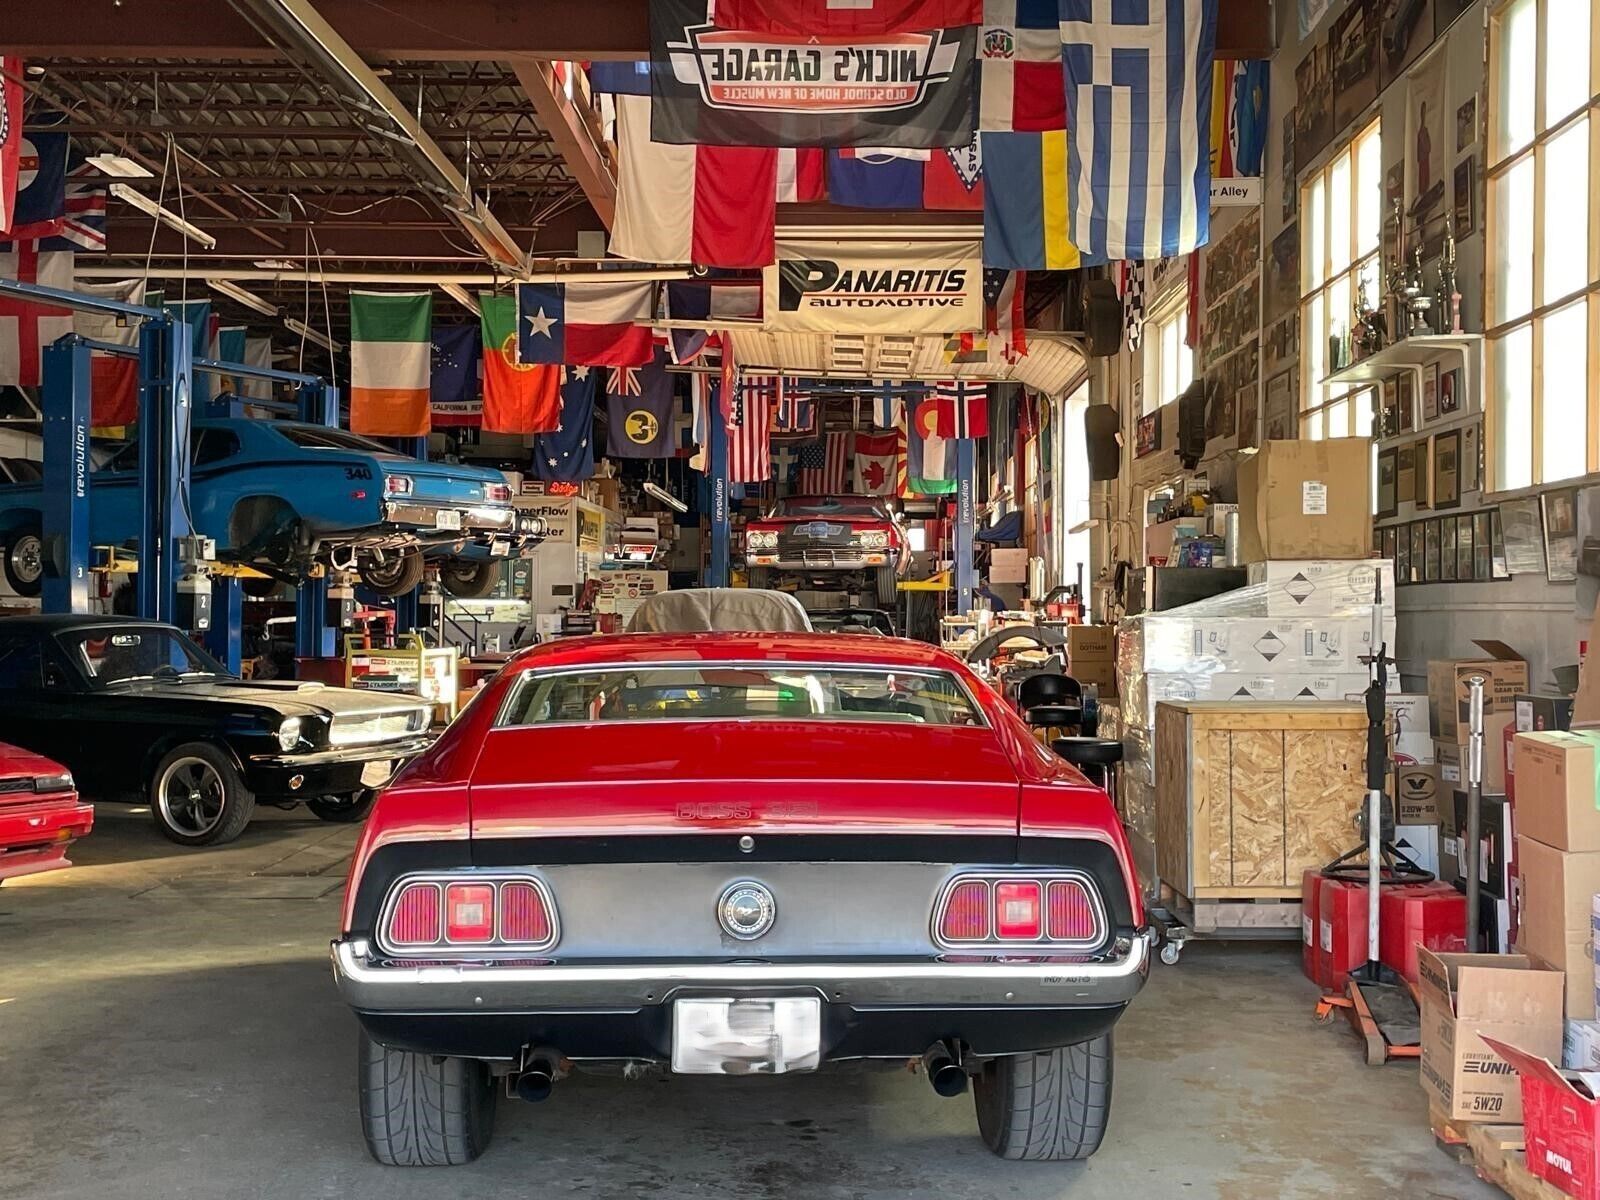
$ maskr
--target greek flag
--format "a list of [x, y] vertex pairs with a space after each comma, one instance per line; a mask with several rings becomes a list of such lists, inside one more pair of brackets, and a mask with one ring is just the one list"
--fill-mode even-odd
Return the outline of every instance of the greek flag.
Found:
[[1060, 0], [1060, 25], [1067, 110], [1069, 233], [1085, 264], [1172, 257], [1193, 251], [1208, 238], [1210, 119], [1217, 0]]

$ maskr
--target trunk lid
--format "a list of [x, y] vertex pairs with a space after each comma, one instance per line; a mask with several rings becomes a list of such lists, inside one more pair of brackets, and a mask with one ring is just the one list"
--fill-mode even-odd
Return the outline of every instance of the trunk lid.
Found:
[[490, 731], [471, 780], [471, 825], [473, 837], [620, 835], [723, 832], [1016, 834], [1020, 787], [1013, 767], [991, 729], [827, 721], [662, 720], [504, 728]]
[[505, 486], [505, 478], [500, 472], [492, 469], [445, 463], [427, 463], [412, 459], [399, 458], [382, 462], [385, 476], [403, 476], [411, 479], [413, 486], [409, 495], [393, 495], [393, 499], [506, 507], [509, 500], [487, 500], [485, 489], [490, 486]]

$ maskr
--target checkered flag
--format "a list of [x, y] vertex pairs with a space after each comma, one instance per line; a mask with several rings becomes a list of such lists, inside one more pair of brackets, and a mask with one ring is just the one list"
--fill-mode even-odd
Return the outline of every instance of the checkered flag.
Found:
[[1120, 266], [1125, 334], [1129, 351], [1137, 351], [1141, 344], [1144, 319], [1144, 284], [1142, 263], [1125, 261]]

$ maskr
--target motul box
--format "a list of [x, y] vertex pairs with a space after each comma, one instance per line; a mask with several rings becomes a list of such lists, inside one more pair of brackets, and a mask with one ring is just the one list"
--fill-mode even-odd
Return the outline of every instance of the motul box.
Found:
[[1600, 1200], [1600, 1100], [1596, 1099], [1600, 1076], [1588, 1071], [1563, 1071], [1553, 1065], [1550, 1054], [1537, 1052], [1511, 1036], [1486, 1039], [1493, 1049], [1518, 1071], [1524, 1128], [1527, 1171], [1577, 1200]]
[[1509, 1064], [1484, 1042], [1484, 1035], [1511, 1042], [1543, 1057], [1559, 1058], [1562, 1049], [1564, 980], [1560, 973], [1538, 969], [1529, 958], [1519, 955], [1443, 953], [1419, 949], [1418, 968], [1421, 997], [1421, 1082], [1434, 1107], [1451, 1119], [1514, 1123], [1522, 1120], [1522, 1099], [1516, 1074]]

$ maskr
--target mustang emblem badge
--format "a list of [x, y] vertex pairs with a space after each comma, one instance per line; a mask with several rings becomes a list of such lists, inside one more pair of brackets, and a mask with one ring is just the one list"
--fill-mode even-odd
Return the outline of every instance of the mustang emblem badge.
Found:
[[775, 921], [776, 909], [774, 898], [766, 887], [753, 881], [742, 881], [733, 884], [724, 890], [717, 904], [719, 922], [726, 933], [739, 940], [754, 940], [768, 932]]

